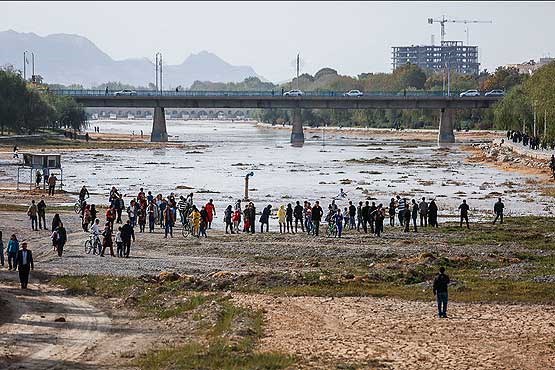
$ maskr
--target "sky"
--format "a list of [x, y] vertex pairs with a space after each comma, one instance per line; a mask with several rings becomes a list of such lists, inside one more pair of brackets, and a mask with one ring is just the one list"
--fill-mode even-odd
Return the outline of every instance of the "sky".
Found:
[[[231, 64], [252, 66], [258, 74], [276, 83], [290, 79], [295, 73], [294, 63], [297, 53], [301, 54], [302, 64], [301, 72], [314, 73], [324, 67], [335, 68], [340, 74], [355, 75], [365, 72], [391, 72], [391, 46], [429, 44], [433, 33], [437, 44], [440, 39], [440, 24], [428, 24], [427, 18], [440, 18], [444, 14], [448, 19], [493, 21], [489, 23], [468, 25], [470, 44], [479, 46], [481, 69], [494, 70], [497, 66], [555, 55], [555, 28], [552, 24], [555, 13], [555, 2], [311, 2], [0, 2], [0, 31], [12, 29], [18, 32], [33, 32], [42, 36], [54, 33], [78, 34], [86, 37], [116, 60], [141, 57], [153, 59], [156, 51], [160, 51], [168, 64], [179, 64], [190, 54], [206, 50], [214, 53]], [[465, 24], [451, 23], [446, 25], [446, 40], [460, 40], [466, 42]]]

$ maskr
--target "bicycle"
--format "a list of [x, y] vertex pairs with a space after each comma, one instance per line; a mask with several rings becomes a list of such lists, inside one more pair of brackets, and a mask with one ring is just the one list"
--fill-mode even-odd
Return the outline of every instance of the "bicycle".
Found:
[[[74, 205], [74, 210], [76, 214], [80, 214], [81, 213], [83, 208], [83, 204], [86, 203], [85, 199], [81, 200], [82, 199], [78, 199], [76, 203]], [[86, 199], [88, 199], [87, 197]]]
[[89, 237], [89, 239], [85, 241], [84, 245], [86, 254], [90, 254], [92, 250], [93, 254], [93, 255], [100, 254], [101, 252], [102, 242], [101, 244], [100, 237], [92, 234]]
[[328, 222], [328, 226], [326, 230], [327, 237], [333, 236], [336, 237], [338, 232], [337, 227], [337, 226], [334, 222], [330, 222], [329, 224]]

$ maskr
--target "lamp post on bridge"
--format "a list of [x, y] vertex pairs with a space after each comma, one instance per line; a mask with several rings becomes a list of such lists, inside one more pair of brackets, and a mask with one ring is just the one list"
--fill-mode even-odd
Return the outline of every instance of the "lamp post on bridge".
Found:
[[155, 55], [155, 60], [156, 80], [155, 84], [156, 86], [156, 92], [162, 92], [162, 72], [163, 74], [162, 67], [162, 54], [158, 51]]

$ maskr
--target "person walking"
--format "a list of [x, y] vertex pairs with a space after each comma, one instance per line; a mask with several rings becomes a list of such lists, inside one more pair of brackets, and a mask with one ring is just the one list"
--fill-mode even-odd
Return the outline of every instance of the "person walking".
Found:
[[394, 198], [391, 198], [388, 209], [389, 218], [390, 222], [390, 226], [394, 227], [395, 221], [396, 207], [396, 203]]
[[106, 222], [105, 225], [104, 231], [102, 233], [103, 236], [102, 249], [100, 256], [104, 257], [106, 249], [109, 248], [110, 250], [110, 255], [114, 257], [112, 234], [112, 225], [110, 222]]
[[15, 234], [12, 234], [9, 241], [8, 242], [7, 248], [8, 266], [10, 271], [13, 269], [15, 272], [16, 264], [15, 266], [15, 262], [17, 255], [18, 250], [19, 252], [19, 242]]
[[27, 249], [27, 243], [23, 242], [21, 245], [22, 249], [17, 251], [15, 261], [15, 265], [14, 269], [19, 269], [19, 277], [22, 289], [27, 289], [28, 282], [29, 278], [30, 270], [34, 270], [34, 264], [33, 260], [32, 251]]
[[126, 224], [124, 224], [121, 228], [121, 237], [123, 244], [123, 250], [125, 258], [128, 258], [130, 253], [131, 243], [132, 241], [135, 242], [135, 238], [134, 229], [129, 219]]
[[2, 237], [2, 231], [0, 231], [0, 263], [2, 267], [3, 267], [5, 263], [4, 256], [4, 245]]
[[54, 196], [57, 177], [52, 173], [48, 179], [49, 190], [49, 194], [50, 196]]
[[494, 225], [499, 217], [500, 219], [500, 224], [503, 224], [503, 220], [504, 204], [501, 198], [498, 198], [498, 201], [494, 204], [494, 208], [495, 218], [493, 222]]
[[368, 231], [368, 223], [370, 219], [370, 208], [369, 201], [366, 201], [364, 207], [361, 209], [363, 221], [362, 224], [364, 233], [367, 233]]
[[110, 224], [110, 226], [113, 230], [113, 226], [115, 219], [116, 221], [116, 212], [114, 208], [114, 206], [109, 206], [111, 207], [107, 209], [106, 214], [106, 219]]
[[[205, 205], [205, 209], [207, 213], [207, 228], [210, 229], [211, 229], [211, 225], [216, 214], [215, 206], [213, 202], [213, 199], [209, 199], [209, 202]], [[239, 205], [239, 210], [240, 208], [240, 203]]]
[[[224, 212], [224, 221], [226, 226], [225, 228], [225, 232], [226, 234], [230, 233], [233, 234], [235, 233], [233, 229], [232, 218], [233, 213], [232, 206], [233, 205], [228, 205]], [[250, 207], [247, 205], [245, 209], [245, 232], [248, 232], [248, 228], [246, 227], [251, 225], [247, 225], [247, 220], [248, 218], [250, 221]]]
[[294, 213], [295, 223], [295, 233], [299, 232], [298, 231], [298, 225], [300, 222], [301, 228], [301, 230], [304, 234], [304, 225], [303, 214], [304, 208], [300, 205], [300, 201], [296, 201], [296, 205], [293, 212]]
[[56, 213], [53, 218], [52, 221], [51, 230], [52, 232], [57, 229], [58, 226], [60, 225], [61, 221], [60, 215], [57, 213]]
[[385, 209], [383, 208], [383, 204], [379, 204], [375, 212], [375, 217], [374, 215], [375, 223], [375, 235], [379, 238], [382, 232], [383, 234], [383, 224], [385, 217]]
[[429, 206], [425, 199], [425, 197], [423, 197], [421, 202], [419, 204], [420, 224], [421, 227], [427, 227], [428, 225], [428, 216], [427, 218], [428, 210]]
[[294, 233], [293, 226], [293, 209], [291, 204], [290, 203], [287, 205], [286, 212], [286, 218], [287, 232], [290, 233]]
[[412, 217], [414, 229], [414, 232], [417, 232], [417, 222], [419, 210], [419, 206], [413, 198], [411, 202], [412, 208], [411, 215]]
[[164, 211], [164, 217], [165, 230], [165, 234], [164, 238], [167, 238], [168, 234], [173, 238], [173, 228], [176, 218], [176, 216], [170, 204], [166, 204]]
[[321, 220], [323, 215], [323, 211], [319, 203], [319, 201], [316, 201], [314, 207], [312, 207], [311, 212], [311, 216], [312, 222], [314, 226], [314, 235], [317, 236], [319, 235], [319, 229]]
[[117, 232], [115, 237], [116, 247], [116, 253], [118, 257], [123, 258], [124, 256], [123, 245], [123, 241], [121, 237], [121, 234], [122, 228], [120, 225], [118, 228], [118, 232]]
[[34, 200], [32, 200], [31, 206], [29, 206], [27, 213], [31, 221], [31, 226], [34, 231], [38, 230], [37, 216], [38, 210]]
[[438, 208], [435, 202], [435, 200], [433, 200], [429, 203], [428, 212], [428, 222], [430, 226], [434, 227], [438, 227], [437, 216], [438, 218]]
[[40, 186], [42, 182], [42, 175], [40, 171], [41, 170], [37, 170], [36, 172], [35, 183], [35, 188], [40, 188]]
[[37, 209], [38, 221], [39, 229], [43, 229], [47, 230], [46, 222], [45, 217], [46, 203], [45, 205], [44, 199], [41, 199], [37, 205]]
[[206, 211], [206, 206], [202, 206], [200, 212], [199, 211], [200, 217], [200, 222], [199, 237], [202, 236], [207, 237], [207, 235], [206, 231], [208, 227], [209, 223], [209, 215], [207, 209]]
[[121, 194], [119, 194], [119, 196], [115, 199], [114, 200], [114, 204], [117, 216], [115, 223], [121, 224], [122, 222], [122, 218], [121, 218], [123, 210], [124, 208], [125, 210], [125, 203], [123, 199]]
[[433, 293], [436, 297], [438, 310], [438, 318], [447, 318], [448, 291], [448, 285], [450, 282], [449, 276], [445, 273], [445, 269], [442, 265], [439, 270], [439, 272], [436, 276], [433, 283]]
[[60, 222], [60, 224], [56, 230], [55, 232], [57, 232], [58, 236], [58, 241], [56, 244], [56, 250], [58, 253], [58, 257], [61, 257], [63, 252], [64, 252], [64, 246], [66, 245], [67, 239], [67, 233], [66, 228], [65, 228], [63, 223]]
[[339, 238], [341, 238], [343, 227], [343, 221], [344, 217], [342, 213], [340, 208], [338, 208], [336, 212], [332, 214], [331, 218], [333, 218], [329, 221], [335, 222], [337, 232], [335, 236]]
[[143, 233], [145, 232], [146, 220], [147, 216], [146, 213], [146, 209], [143, 207], [139, 207], [138, 211], [137, 212], [137, 216], [139, 228], [139, 230], [142, 234]]
[[469, 207], [465, 200], [463, 200], [461, 204], [460, 204], [458, 208], [460, 211], [460, 226], [461, 228], [463, 224], [463, 220], [466, 221], [466, 225], [469, 230], [469, 222], [468, 215]]
[[272, 205], [269, 205], [263, 209], [259, 222], [261, 223], [261, 233], [263, 232], [264, 226], [265, 224], [266, 226], [266, 232], [269, 232], [269, 219], [271, 212]]

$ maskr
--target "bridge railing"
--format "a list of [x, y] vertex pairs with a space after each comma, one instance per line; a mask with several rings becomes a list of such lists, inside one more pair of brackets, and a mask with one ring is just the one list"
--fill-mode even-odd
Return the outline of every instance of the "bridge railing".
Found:
[[[195, 91], [191, 90], [177, 91], [171, 91], [135, 90], [130, 94], [116, 91], [78, 89], [52, 89], [51, 92], [57, 95], [77, 97], [129, 96], [154, 97], [251, 97], [261, 97], [282, 96], [281, 90], [267, 91]], [[447, 94], [442, 91], [402, 91], [398, 92], [386, 91], [375, 91], [363, 92], [364, 96], [385, 97], [447, 97]], [[302, 96], [309, 97], [344, 97], [345, 92], [335, 91], [305, 91]], [[460, 91], [451, 91], [449, 97], [459, 97]], [[347, 96], [344, 98], [357, 98]]]

